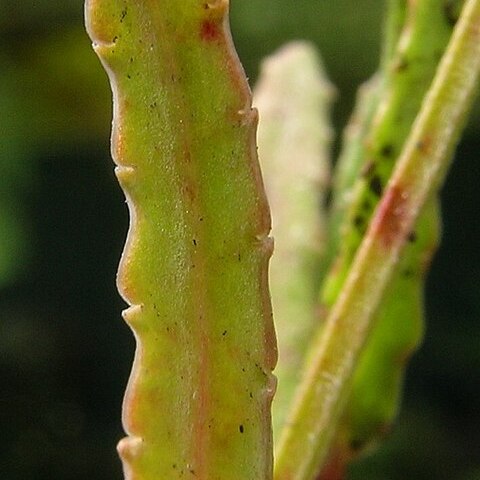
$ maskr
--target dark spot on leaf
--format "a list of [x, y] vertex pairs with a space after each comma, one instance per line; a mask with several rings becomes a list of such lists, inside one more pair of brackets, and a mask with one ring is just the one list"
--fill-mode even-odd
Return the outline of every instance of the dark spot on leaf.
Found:
[[244, 433], [244, 427], [241, 423], [241, 425], [239, 425], [239, 429], [240, 433]]
[[357, 438], [353, 438], [350, 442], [350, 447], [353, 452], [359, 452], [363, 447], [365, 443], [363, 440]]
[[370, 199], [371, 198], [367, 197], [363, 200], [361, 207], [363, 211], [369, 213], [371, 210], [371, 204]]
[[449, 0], [447, 1], [446, 1], [443, 8], [445, 17], [447, 21], [448, 24], [453, 27], [456, 23], [459, 17], [460, 11], [459, 3], [462, 3], [455, 0]]
[[217, 41], [220, 37], [220, 30], [218, 24], [210, 20], [204, 20], [201, 25], [200, 34], [201, 39], [205, 41]]
[[374, 175], [370, 180], [369, 185], [371, 191], [376, 195], [380, 197], [382, 193], [383, 189], [382, 183], [380, 178], [378, 175]]
[[222, 334], [222, 336], [225, 336], [227, 334], [227, 330], [224, 330]]
[[118, 36], [114, 36], [112, 40], [112, 44], [113, 42], [115, 44], [118, 39]]
[[123, 23], [123, 21], [126, 16], [128, 12], [128, 10], [126, 7], [124, 10], [122, 10], [120, 19], [120, 23]]
[[364, 226], [365, 220], [365, 218], [364, 217], [360, 215], [356, 215], [353, 220], [355, 227], [360, 228], [363, 226]]
[[381, 148], [380, 152], [382, 156], [387, 157], [392, 157], [394, 153], [394, 148], [392, 144], [386, 144]]
[[197, 242], [195, 238], [193, 240], [193, 245], [196, 246], [197, 246]]
[[408, 235], [408, 241], [412, 243], [416, 241], [417, 237], [416, 233], [417, 232], [413, 231]]
[[414, 272], [413, 269], [409, 268], [407, 268], [402, 271], [402, 275], [407, 278], [410, 278], [414, 276]]

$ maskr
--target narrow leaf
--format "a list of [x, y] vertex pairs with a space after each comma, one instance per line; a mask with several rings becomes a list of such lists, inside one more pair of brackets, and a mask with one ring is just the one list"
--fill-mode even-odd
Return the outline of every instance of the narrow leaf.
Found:
[[295, 410], [281, 444], [279, 458], [276, 464], [275, 478], [279, 480], [314, 479], [328, 452], [329, 442], [333, 435], [351, 383], [354, 367], [373, 327], [373, 316], [392, 277], [403, 249], [422, 209], [442, 183], [451, 161], [452, 153], [464, 124], [478, 86], [480, 71], [480, 0], [467, 0], [448, 47], [397, 165], [354, 261], [341, 295], [330, 313], [324, 333], [318, 340], [318, 353], [311, 363], [298, 397]]
[[[436, 0], [420, 0], [414, 4], [404, 5], [406, 22], [400, 33], [397, 48], [391, 51], [389, 62], [384, 61], [384, 84], [378, 97], [379, 107], [370, 124], [371, 128], [357, 144], [356, 157], [341, 157], [340, 166], [345, 170], [345, 165], [353, 164], [358, 175], [357, 179], [346, 192], [336, 189], [332, 219], [337, 220], [342, 211], [337, 207], [345, 196], [352, 200], [352, 205], [343, 208], [343, 222], [335, 230], [343, 233], [339, 256], [327, 281], [327, 290], [332, 281], [341, 283], [342, 267], [348, 269], [352, 259], [396, 160], [396, 151], [400, 151], [437, 66], [438, 53], [444, 49], [452, 30], [452, 19], [446, 15], [444, 5]], [[416, 227], [409, 235], [409, 243], [378, 310], [374, 329], [356, 368], [352, 389], [331, 454], [333, 464], [344, 464], [372, 449], [390, 429], [398, 409], [406, 363], [419, 344], [423, 333], [423, 288], [428, 267], [438, 243], [439, 231], [439, 209], [436, 199], [430, 201]], [[399, 17], [399, 2], [389, 2], [391, 18]]]

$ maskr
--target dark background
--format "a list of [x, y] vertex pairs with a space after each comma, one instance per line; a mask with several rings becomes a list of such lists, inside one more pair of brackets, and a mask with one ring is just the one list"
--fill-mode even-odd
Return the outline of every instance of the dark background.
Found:
[[[83, 28], [83, 4], [82, 0], [0, 0], [0, 259], [0, 423], [3, 441], [0, 453], [0, 479], [5, 480], [43, 480], [118, 479], [122, 477], [114, 446], [122, 435], [120, 420], [121, 401], [133, 353], [133, 337], [119, 315], [123, 305], [115, 289], [115, 274], [128, 223], [124, 200], [115, 178], [109, 152], [111, 98], [108, 83]], [[480, 479], [480, 355], [479, 350], [480, 272], [480, 215], [478, 205], [480, 131], [477, 107], [442, 195], [444, 208], [443, 244], [433, 264], [427, 288], [428, 328], [424, 344], [409, 366], [404, 406], [396, 427], [380, 450], [351, 469], [349, 479], [450, 479], [469, 480]], [[333, 114], [338, 131], [344, 123], [357, 85], [369, 77], [376, 67], [383, 2], [376, 0], [232, 0], [232, 28], [238, 51], [253, 84], [261, 58], [289, 39], [308, 38], [321, 49], [330, 77], [341, 92]]]

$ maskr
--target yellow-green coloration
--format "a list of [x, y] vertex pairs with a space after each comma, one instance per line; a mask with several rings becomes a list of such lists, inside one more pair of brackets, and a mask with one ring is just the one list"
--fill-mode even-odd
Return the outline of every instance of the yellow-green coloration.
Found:
[[279, 360], [275, 373], [278, 379], [278, 385], [273, 404], [273, 416], [274, 438], [278, 438], [285, 421], [295, 389], [299, 382], [304, 356], [312, 335], [319, 323], [318, 300], [319, 280], [325, 244], [325, 220], [321, 210], [329, 180], [329, 158], [328, 149], [333, 134], [328, 122], [329, 109], [333, 95], [333, 89], [324, 76], [319, 59], [313, 46], [306, 43], [296, 42], [287, 45], [263, 62], [260, 78], [254, 92], [254, 103], [260, 113], [258, 133], [259, 156], [272, 215], [272, 231], [275, 242], [275, 248], [270, 267], [270, 287], [279, 348]]
[[227, 1], [171, 0], [86, 0], [87, 26], [96, 51], [110, 76], [114, 98], [113, 155], [131, 214], [131, 225], [118, 276], [119, 289], [130, 306], [123, 315], [135, 333], [138, 347], [124, 405], [123, 421], [128, 437], [118, 444], [127, 479], [144, 480], [191, 478], [206, 480], [268, 480], [272, 474], [272, 451], [270, 404], [276, 386], [271, 372], [276, 362], [276, 349], [267, 284], [267, 264], [272, 248], [269, 213], [260, 177], [255, 148], [256, 112], [251, 109], [250, 92], [229, 35]]
[[397, 49], [398, 41], [404, 25], [406, 10], [406, 0], [387, 0], [382, 48], [383, 48], [379, 70], [372, 78], [360, 86], [357, 95], [355, 109], [343, 135], [342, 144], [342, 149], [336, 164], [332, 184], [332, 203], [329, 210], [328, 231], [328, 246], [326, 254], [326, 261], [329, 265], [338, 251], [344, 228], [346, 212], [352, 203], [353, 191], [362, 166], [365, 162], [367, 145], [365, 140], [372, 126], [372, 121], [384, 91], [388, 85], [386, 81], [389, 77], [390, 65]]
[[356, 98], [355, 108], [349, 122], [343, 132], [342, 147], [334, 172], [332, 180], [332, 199], [328, 214], [328, 233], [325, 263], [329, 266], [338, 252], [341, 240], [345, 233], [345, 221], [346, 213], [352, 201], [354, 187], [365, 157], [365, 139], [371, 126], [373, 116], [378, 106], [381, 92], [384, 86], [384, 76], [381, 71], [359, 87]]
[[318, 476], [323, 466], [352, 385], [355, 368], [378, 320], [374, 315], [401, 264], [406, 245], [419, 217], [443, 182], [452, 158], [452, 154], [478, 89], [480, 74], [480, 0], [466, 0], [464, 8], [420, 110], [417, 116], [364, 238], [361, 243], [341, 293], [330, 312], [322, 334], [317, 337], [315, 353], [310, 360], [295, 403], [293, 412], [282, 436], [275, 466], [275, 480], [310, 480], [322, 478], [341, 478], [338, 471], [330, 470], [330, 476]]
[[408, 244], [397, 268], [398, 268], [381, 304], [377, 316], [376, 325], [356, 369], [349, 401], [340, 424], [337, 445], [339, 450], [336, 454], [350, 460], [376, 446], [385, 434], [389, 432], [398, 410], [402, 391], [403, 378], [407, 361], [422, 339], [424, 311], [423, 303], [425, 276], [438, 243], [439, 217], [437, 202], [431, 201], [426, 208], [429, 214], [428, 221], [419, 222], [416, 231], [415, 248]]
[[[397, 156], [401, 149], [421, 104], [422, 99], [435, 73], [436, 67], [451, 34], [452, 25], [445, 13], [444, 2], [437, 0], [425, 0], [408, 4], [403, 28], [397, 46], [385, 66], [387, 83], [378, 86], [380, 93], [369, 94], [378, 106], [375, 115], [364, 115], [364, 121], [371, 130], [362, 138], [356, 140], [356, 144], [360, 143], [353, 168], [361, 176], [350, 186], [347, 178], [342, 186], [348, 193], [338, 189], [335, 193], [338, 198], [353, 196], [351, 205], [346, 207], [340, 235], [340, 251], [323, 291], [323, 298], [327, 306], [332, 305], [339, 292], [359, 244], [392, 170]], [[439, 231], [439, 218], [437, 202], [433, 200], [427, 206], [414, 231], [395, 275], [377, 313], [376, 326], [361, 358], [355, 374], [352, 390], [340, 428], [334, 455], [348, 460], [367, 450], [389, 430], [397, 412], [406, 362], [421, 341], [423, 329], [423, 290], [427, 268], [438, 243]], [[342, 167], [346, 169], [344, 160]]]
[[[447, 16], [445, 9], [445, 0], [420, 0], [408, 3], [404, 27], [399, 39], [395, 53], [386, 66], [386, 87], [381, 93], [380, 102], [372, 121], [371, 129], [363, 140], [365, 145], [364, 156], [360, 172], [361, 176], [354, 185], [339, 244], [337, 257], [332, 268], [332, 273], [326, 280], [322, 293], [322, 300], [327, 305], [333, 304], [347, 274], [353, 258], [388, 179], [425, 94], [434, 76], [436, 68], [452, 32], [451, 18]], [[340, 196], [345, 192], [334, 192]]]

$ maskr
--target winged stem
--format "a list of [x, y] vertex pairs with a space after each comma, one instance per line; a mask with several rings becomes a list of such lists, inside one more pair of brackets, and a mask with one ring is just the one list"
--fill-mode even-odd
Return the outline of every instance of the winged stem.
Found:
[[228, 25], [228, 0], [171, 0], [161, 1], [111, 0], [88, 0], [86, 4], [87, 25], [95, 48], [110, 77], [114, 98], [112, 153], [117, 166], [116, 172], [126, 196], [132, 220], [117, 282], [122, 295], [131, 306], [123, 313], [137, 340], [137, 350], [124, 404], [123, 421], [128, 437], [118, 444], [127, 479], [150, 480], [186, 477], [208, 480], [272, 478], [272, 449], [270, 405], [275, 385], [271, 372], [277, 359], [267, 282], [267, 265], [273, 244], [268, 237], [270, 218], [256, 159], [255, 137], [257, 114], [251, 107], [251, 94], [233, 46]]

